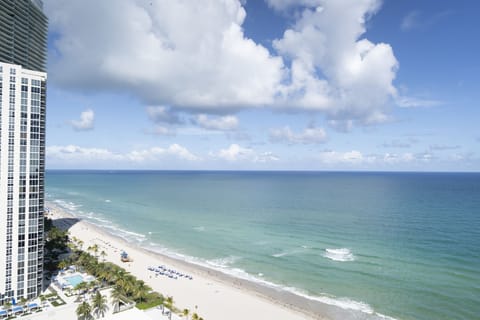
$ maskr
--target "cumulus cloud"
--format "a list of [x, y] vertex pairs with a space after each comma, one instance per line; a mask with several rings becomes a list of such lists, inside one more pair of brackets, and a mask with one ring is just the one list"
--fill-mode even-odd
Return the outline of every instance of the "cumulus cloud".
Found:
[[[81, 1], [45, 0], [51, 29], [56, 35], [50, 68], [51, 79], [57, 84], [72, 88], [99, 90], [120, 90], [136, 94], [147, 105], [165, 105], [191, 112], [212, 112], [223, 113], [242, 108], [275, 107], [323, 112], [340, 127], [350, 126], [354, 123], [367, 124], [388, 121], [388, 106], [397, 94], [393, 82], [399, 66], [390, 44], [372, 42], [365, 38], [366, 21], [379, 10], [380, 0], [267, 0], [271, 7], [281, 10], [294, 6], [298, 13], [295, 24], [284, 32], [283, 36], [273, 42], [274, 53], [245, 35], [242, 28], [246, 15], [241, 0], [207, 0], [203, 1], [169, 0], [127, 0]], [[167, 109], [157, 108], [149, 110], [157, 121], [178, 121], [163, 114]]]
[[183, 146], [177, 144], [173, 144], [166, 148], [154, 147], [147, 149], [135, 150], [125, 153], [119, 153], [103, 148], [86, 148], [75, 145], [59, 146], [51, 146], [47, 147], [47, 157], [51, 159], [86, 162], [110, 161], [121, 162], [134, 162], [155, 161], [167, 157], [171, 157], [182, 160], [193, 161], [200, 160], [200, 157], [196, 156]]
[[317, 6], [322, 2], [318, 0], [266, 0], [267, 4], [274, 9], [281, 11], [288, 9], [292, 7], [303, 6]]
[[193, 122], [197, 125], [205, 129], [212, 130], [216, 130], [225, 131], [237, 129], [239, 122], [238, 118], [234, 116], [228, 115], [230, 116], [224, 116], [213, 118], [208, 116], [204, 114], [200, 114], [193, 119]]
[[388, 120], [387, 107], [398, 93], [393, 85], [398, 66], [392, 47], [384, 42], [376, 44], [362, 37], [366, 30], [366, 21], [379, 9], [380, 1], [376, 0], [341, 1], [319, 0], [311, 7], [306, 7], [293, 27], [285, 31], [283, 37], [274, 41], [273, 45], [282, 56], [288, 57], [291, 61], [288, 81], [280, 90], [279, 97], [287, 103], [294, 100], [297, 106], [309, 110], [324, 111], [331, 120], [353, 121], [368, 124], [383, 122]]
[[46, 154], [48, 158], [53, 158], [63, 160], [70, 160], [74, 159], [87, 160], [121, 160], [123, 155], [113, 153], [113, 152], [107, 149], [99, 148], [83, 148], [79, 146], [73, 145], [68, 145], [66, 146], [47, 146], [46, 150]]
[[313, 127], [304, 129], [301, 133], [296, 133], [291, 130], [289, 126], [284, 127], [279, 129], [270, 129], [270, 141], [275, 142], [291, 144], [315, 144], [324, 143], [327, 138], [324, 128], [317, 128]]
[[177, 124], [183, 123], [183, 121], [176, 112], [175, 112], [168, 108], [164, 106], [150, 106], [145, 109], [150, 120], [156, 123], [160, 123]]
[[92, 109], [88, 109], [84, 111], [82, 111], [80, 116], [80, 120], [71, 120], [70, 123], [75, 130], [79, 131], [83, 131], [92, 130], [94, 127], [94, 121], [95, 115], [93, 110]]
[[212, 0], [200, 1], [172, 0], [152, 1], [130, 0], [106, 0], [102, 1], [86, 0], [81, 2], [57, 0], [45, 0], [51, 30], [59, 35], [54, 44], [58, 54], [53, 56], [50, 73], [54, 81], [65, 86], [93, 89], [125, 88], [138, 95], [149, 104], [172, 105], [192, 109], [210, 109], [245, 106], [256, 106], [272, 103], [276, 88], [283, 77], [283, 63], [281, 57], [273, 57], [268, 50], [245, 36], [242, 27], [246, 13], [239, 0]]
[[218, 152], [211, 152], [210, 154], [211, 158], [225, 160], [230, 162], [243, 161], [258, 163], [262, 163], [274, 161], [278, 161], [279, 157], [270, 152], [257, 152], [250, 148], [244, 148], [237, 144], [231, 144], [228, 148], [219, 150]]

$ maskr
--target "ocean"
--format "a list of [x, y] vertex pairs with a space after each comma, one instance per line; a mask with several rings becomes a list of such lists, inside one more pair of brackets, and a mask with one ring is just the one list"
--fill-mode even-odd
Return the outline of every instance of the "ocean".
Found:
[[98, 225], [110, 232], [148, 249], [216, 269], [226, 273], [355, 311], [355, 319], [372, 319], [384, 316], [396, 319], [480, 319], [480, 173], [379, 173], [349, 172], [251, 172], [169, 171], [47, 171], [46, 187], [47, 199], [71, 213]]

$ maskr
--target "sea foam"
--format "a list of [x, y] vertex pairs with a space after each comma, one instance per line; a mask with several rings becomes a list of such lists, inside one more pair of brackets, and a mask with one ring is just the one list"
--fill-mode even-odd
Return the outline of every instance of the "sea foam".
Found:
[[350, 250], [346, 248], [342, 248], [338, 249], [326, 248], [323, 256], [334, 261], [338, 261], [342, 262], [353, 261], [356, 259]]
[[308, 246], [304, 245], [303, 245], [299, 248], [295, 248], [288, 250], [283, 251], [270, 255], [273, 257], [278, 258], [286, 256], [294, 255], [300, 253], [301, 253], [308, 249]]

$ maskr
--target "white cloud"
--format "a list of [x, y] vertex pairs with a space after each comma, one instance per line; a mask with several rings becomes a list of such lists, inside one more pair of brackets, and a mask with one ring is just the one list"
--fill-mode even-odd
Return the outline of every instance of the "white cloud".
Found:
[[321, 1], [319, 0], [266, 0], [269, 6], [277, 10], [282, 11], [292, 7], [301, 6], [317, 6], [319, 5]]
[[206, 116], [208, 115], [200, 114], [193, 119], [194, 123], [203, 128], [211, 130], [216, 130], [225, 131], [237, 129], [239, 122], [237, 117], [233, 116], [224, 116], [213, 118]]
[[351, 119], [339, 119], [335, 120], [331, 119], [332, 120], [328, 120], [328, 125], [334, 129], [340, 132], [345, 132], [343, 133], [349, 132], [353, 129], [354, 123], [355, 122]]
[[434, 100], [423, 99], [419, 98], [402, 96], [399, 96], [395, 98], [396, 104], [400, 107], [405, 108], [426, 107], [430, 107], [437, 106], [442, 104], [440, 101]]
[[281, 58], [271, 56], [266, 48], [245, 37], [242, 27], [246, 14], [240, 2], [236, 0], [222, 0], [189, 1], [175, 0], [150, 1], [130, 0], [77, 1], [45, 0], [51, 30], [60, 34], [55, 43], [58, 55], [53, 57], [50, 73], [53, 80], [66, 86], [94, 89], [124, 88], [138, 95], [149, 104], [165, 104], [194, 109], [212, 109], [245, 106], [257, 106], [272, 103], [276, 88], [283, 77], [283, 63]]
[[280, 160], [279, 157], [270, 152], [261, 152], [259, 153], [252, 149], [248, 148], [244, 148], [237, 144], [231, 144], [228, 148], [219, 150], [218, 152], [211, 152], [210, 157], [217, 159], [225, 160], [231, 162], [241, 161], [257, 163], [262, 163], [276, 161]]
[[437, 144], [433, 144], [435, 145], [430, 145], [429, 148], [430, 150], [439, 151], [454, 150], [462, 148], [459, 146], [461, 145], [451, 145]]
[[94, 121], [95, 115], [93, 110], [92, 109], [88, 109], [84, 111], [82, 111], [80, 116], [80, 120], [71, 120], [70, 123], [75, 130], [79, 131], [83, 131], [92, 130], [94, 127]]
[[382, 144], [382, 147], [387, 148], [410, 148], [414, 142], [414, 140], [410, 140], [409, 142], [398, 140], [394, 140], [390, 142], [386, 142]]
[[222, 159], [229, 161], [233, 161], [242, 160], [248, 159], [252, 157], [254, 153], [252, 149], [244, 148], [240, 146], [237, 144], [232, 144], [226, 149], [222, 149], [218, 152], [217, 156]]
[[175, 130], [170, 129], [170, 128], [159, 125], [157, 125], [152, 128], [145, 131], [147, 134], [151, 134], [161, 136], [173, 136], [176, 134]]
[[302, 109], [324, 111], [331, 120], [355, 120], [364, 124], [383, 122], [388, 119], [386, 107], [397, 93], [393, 83], [399, 65], [390, 45], [384, 43], [375, 44], [361, 36], [366, 32], [365, 22], [379, 9], [380, 1], [376, 0], [337, 1], [327, 0], [314, 1], [316, 6], [305, 8], [293, 28], [286, 30], [282, 38], [272, 42], [279, 53], [290, 58], [292, 62], [287, 83], [281, 88], [280, 93], [286, 104], [293, 102]]
[[[380, 0], [268, 0], [269, 5], [281, 11], [295, 5], [299, 13], [295, 24], [273, 43], [275, 53], [245, 36], [242, 27], [247, 15], [240, 0], [207, 0], [203, 1], [171, 0], [124, 0], [82, 1], [44, 0], [52, 31], [58, 35], [50, 68], [51, 79], [61, 85], [80, 89], [101, 90], [119, 90], [135, 94], [147, 105], [165, 105], [188, 112], [212, 112], [223, 113], [245, 108], [263, 107], [307, 110], [325, 113], [329, 119], [341, 124], [372, 124], [388, 120], [388, 107], [397, 94], [393, 83], [399, 66], [390, 44], [372, 42], [364, 38], [367, 20], [379, 10]], [[146, 110], [156, 122], [178, 121], [163, 113], [168, 111], [165, 107]]]
[[60, 146], [53, 146], [47, 147], [47, 157], [50, 159], [62, 160], [76, 162], [88, 162], [95, 163], [99, 161], [130, 162], [138, 163], [139, 162], [159, 160], [166, 157], [171, 157], [182, 160], [193, 161], [200, 160], [200, 157], [196, 156], [183, 146], [177, 144], [173, 144], [166, 148], [154, 147], [147, 149], [135, 150], [125, 153], [117, 153], [107, 149], [101, 148], [86, 148], [74, 145]]
[[377, 154], [370, 154], [366, 155], [361, 152], [356, 150], [344, 152], [332, 151], [325, 151], [319, 154], [317, 158], [321, 162], [325, 164], [334, 166], [339, 165], [346, 165], [350, 167], [371, 166], [380, 166], [404, 163], [409, 163], [421, 161], [425, 161], [429, 156], [424, 156], [424, 154], [419, 155], [415, 155], [409, 152], [400, 154], [393, 153]]
[[420, 12], [415, 10], [410, 12], [403, 18], [401, 25], [401, 30], [406, 31], [408, 31], [418, 26], [419, 22], [420, 14]]
[[101, 160], [122, 160], [123, 156], [119, 154], [114, 153], [108, 149], [98, 148], [83, 148], [79, 146], [73, 145], [69, 145], [65, 146], [47, 146], [46, 151], [47, 158], [57, 159], [64, 160], [80, 160], [84, 161]]
[[403, 19], [399, 28], [403, 31], [409, 31], [420, 28], [422, 29], [427, 28], [436, 24], [453, 13], [453, 11], [449, 10], [442, 11], [430, 14], [431, 15], [426, 15], [421, 12], [417, 10], [413, 10], [406, 15]]
[[387, 164], [395, 164], [409, 162], [415, 161], [416, 159], [415, 155], [411, 153], [396, 154], [394, 153], [385, 153], [383, 157], [383, 162]]
[[366, 162], [372, 162], [376, 160], [374, 157], [368, 157], [364, 156], [361, 152], [354, 150], [346, 152], [328, 151], [321, 152], [318, 156], [318, 158], [322, 163], [329, 164], [360, 164]]
[[324, 128], [317, 128], [313, 127], [304, 129], [302, 133], [295, 133], [291, 130], [289, 126], [284, 127], [279, 129], [270, 129], [270, 140], [273, 142], [278, 142], [290, 144], [315, 144], [324, 143], [327, 138]]
[[168, 108], [164, 106], [150, 106], [145, 109], [150, 120], [156, 123], [161, 123], [178, 124], [183, 122], [181, 118], [179, 117], [177, 113], [174, 112]]

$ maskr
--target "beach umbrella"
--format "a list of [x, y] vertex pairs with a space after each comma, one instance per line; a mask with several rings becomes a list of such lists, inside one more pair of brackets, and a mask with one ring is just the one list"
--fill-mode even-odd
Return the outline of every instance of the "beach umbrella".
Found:
[[12, 312], [15, 313], [22, 312], [24, 311], [23, 307], [19, 306], [16, 306], [12, 308]]
[[39, 308], [39, 305], [36, 303], [30, 303], [29, 305], [28, 303], [28, 308], [30, 309]]

